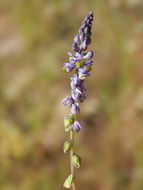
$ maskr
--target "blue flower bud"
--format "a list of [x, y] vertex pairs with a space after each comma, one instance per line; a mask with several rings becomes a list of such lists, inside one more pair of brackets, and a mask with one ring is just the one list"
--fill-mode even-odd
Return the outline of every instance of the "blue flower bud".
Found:
[[86, 41], [86, 42], [88, 46], [91, 42], [91, 38], [89, 36]]
[[82, 93], [78, 88], [75, 88], [71, 93], [73, 99], [77, 101], [79, 100]]
[[81, 130], [81, 126], [79, 121], [74, 121], [73, 125], [72, 126], [72, 127], [74, 131], [75, 132], [79, 132]]
[[82, 23], [82, 27], [84, 30], [87, 25], [87, 22], [86, 21]]
[[85, 39], [81, 45], [81, 48], [82, 50], [86, 50], [87, 48], [87, 41]]
[[79, 50], [78, 44], [75, 42], [73, 42], [72, 49], [73, 51], [78, 52]]
[[93, 51], [89, 51], [84, 57], [83, 55], [83, 58], [88, 60], [92, 59], [93, 55]]
[[90, 28], [88, 27], [86, 27], [84, 31], [86, 35], [90, 30]]
[[87, 62], [86, 60], [83, 64], [83, 66], [88, 66], [93, 64], [93, 61], [89, 60]]
[[77, 34], [74, 39], [74, 42], [78, 44], [80, 40], [79, 39], [79, 35]]
[[81, 79], [80, 84], [79, 86], [82, 91], [86, 91], [86, 88], [84, 86], [84, 80], [82, 80]]
[[77, 75], [78, 74], [74, 74], [72, 78], [71, 76], [71, 88], [73, 91], [76, 87], [77, 86], [79, 85], [80, 81], [80, 80]]
[[71, 72], [74, 68], [74, 63], [64, 63], [64, 65], [63, 69], [67, 72]]
[[83, 42], [85, 36], [84, 32], [82, 32], [79, 37], [81, 42]]
[[79, 34], [81, 34], [84, 30], [82, 27], [79, 29]]
[[78, 104], [76, 103], [74, 104], [72, 104], [71, 112], [73, 115], [78, 114], [80, 114], [80, 109]]
[[62, 100], [61, 105], [62, 103], [64, 107], [71, 107], [74, 102], [75, 101], [71, 98], [73, 97], [68, 96]]
[[79, 72], [79, 77], [82, 81], [83, 80], [87, 77], [90, 76], [88, 72], [85, 70], [83, 69], [85, 68], [81, 68], [81, 70], [80, 68], [78, 74]]

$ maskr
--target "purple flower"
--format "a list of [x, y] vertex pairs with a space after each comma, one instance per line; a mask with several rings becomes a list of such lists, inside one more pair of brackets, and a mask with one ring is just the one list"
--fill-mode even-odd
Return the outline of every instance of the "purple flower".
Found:
[[92, 59], [93, 55], [93, 51], [89, 51], [84, 57], [83, 55], [83, 58], [88, 60]]
[[69, 51], [68, 53], [70, 57], [69, 59], [71, 63], [75, 63], [81, 60], [82, 59], [81, 54], [80, 55], [77, 51], [74, 57]]
[[74, 63], [64, 63], [64, 67], [63, 67], [66, 72], [71, 72], [74, 68]]
[[81, 53], [76, 52], [75, 57], [76, 55], [76, 61], [80, 61], [83, 57]]
[[74, 131], [75, 132], [79, 132], [81, 130], [81, 126], [79, 121], [74, 121], [73, 125], [72, 126], [72, 127]]
[[93, 62], [94, 61], [89, 60], [84, 62], [83, 61], [83, 66], [89, 66], [90, 65], [91, 66]]
[[79, 30], [79, 34], [81, 34], [84, 30], [85, 29], [81, 28]]
[[83, 92], [77, 88], [76, 89], [71, 91], [72, 98], [76, 101], [81, 103], [85, 100], [85, 96]]
[[74, 74], [72, 78], [71, 76], [71, 88], [74, 89], [79, 85], [80, 81], [80, 80], [77, 75], [78, 74]]
[[79, 87], [82, 91], [86, 91], [86, 88], [84, 86], [84, 80], [81, 80], [80, 83]]
[[80, 113], [80, 109], [78, 104], [76, 103], [74, 104], [72, 104], [71, 112], [73, 115], [78, 114]]
[[75, 42], [73, 42], [72, 49], [73, 51], [78, 52], [79, 50], [78, 44]]
[[68, 96], [62, 100], [61, 105], [62, 103], [64, 107], [71, 107], [74, 102], [73, 98], [69, 96]]
[[71, 93], [73, 99], [77, 101], [79, 101], [82, 93], [77, 87], [74, 91], [73, 89]]
[[90, 75], [89, 74], [84, 68], [82, 68], [78, 70], [80, 71], [78, 72], [79, 76], [80, 79], [83, 80]]

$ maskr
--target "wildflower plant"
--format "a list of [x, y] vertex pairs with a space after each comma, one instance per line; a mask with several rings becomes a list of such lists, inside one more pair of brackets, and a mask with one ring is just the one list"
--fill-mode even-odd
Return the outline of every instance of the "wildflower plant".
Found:
[[64, 122], [65, 132], [69, 132], [70, 136], [70, 138], [66, 141], [65, 141], [63, 149], [65, 154], [66, 153], [70, 152], [70, 162], [71, 172], [69, 176], [67, 178], [64, 183], [64, 187], [67, 188], [71, 188], [75, 190], [75, 168], [79, 169], [81, 164], [81, 158], [75, 153], [74, 148], [74, 133], [78, 133], [81, 129], [82, 128], [80, 122], [78, 118], [78, 116], [80, 113], [80, 103], [84, 102], [86, 98], [85, 94], [86, 90], [84, 86], [84, 82], [86, 78], [90, 76], [90, 71], [92, 70], [92, 66], [93, 62], [92, 59], [93, 55], [93, 51], [90, 51], [86, 52], [88, 46], [91, 42], [91, 30], [93, 19], [93, 12], [90, 12], [85, 18], [83, 21], [78, 33], [75, 37], [73, 42], [72, 49], [74, 53], [68, 52], [69, 57], [69, 61], [68, 63], [64, 63], [63, 70], [67, 73], [72, 72], [74, 69], [75, 73], [71, 78], [71, 94], [64, 98], [61, 103], [62, 103], [64, 107], [69, 107], [71, 110], [69, 115], [64, 118]]

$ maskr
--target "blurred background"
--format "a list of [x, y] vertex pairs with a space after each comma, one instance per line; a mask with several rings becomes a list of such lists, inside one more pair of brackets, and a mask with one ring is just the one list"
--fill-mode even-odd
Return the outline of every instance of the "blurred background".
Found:
[[0, 190], [62, 190], [64, 180], [69, 174], [69, 155], [64, 155], [63, 150], [63, 144], [68, 135], [64, 132], [63, 119], [70, 110], [63, 108], [60, 102], [70, 91], [70, 75], [62, 72], [62, 64], [68, 60], [67, 51], [71, 50], [73, 39], [79, 28], [83, 19], [89, 11], [93, 10], [95, 17], [92, 30], [92, 42], [89, 48], [95, 52], [93, 69], [91, 73], [91, 77], [86, 80], [85, 85], [87, 89], [87, 101], [81, 105], [81, 115], [80, 117], [83, 128], [81, 133], [76, 134], [76, 152], [82, 157], [82, 166], [76, 173], [76, 185], [78, 190], [122, 190], [143, 190], [143, 62], [143, 0], [90, 0], [86, 1], [78, 0], [4, 0], [0, 2]]

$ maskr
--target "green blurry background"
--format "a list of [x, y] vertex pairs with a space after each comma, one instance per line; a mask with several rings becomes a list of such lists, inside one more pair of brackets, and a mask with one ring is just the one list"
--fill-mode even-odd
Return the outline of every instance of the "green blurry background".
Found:
[[92, 43], [90, 47], [95, 53], [93, 70], [90, 78], [86, 79], [87, 95], [87, 100], [81, 107], [81, 121], [83, 128], [82, 132], [76, 135], [76, 151], [82, 158], [82, 168], [76, 172], [76, 182], [77, 190], [143, 190], [143, 62], [143, 0], [89, 0], [87, 1], [77, 0], [0, 0], [0, 190], [62, 190], [64, 181], [69, 173], [69, 155], [63, 155], [62, 147], [67, 135], [64, 131], [63, 123], [63, 119], [69, 110], [62, 107], [59, 102], [70, 92], [70, 75], [64, 74], [61, 69], [64, 62], [68, 61], [67, 51], [70, 51], [73, 40], [83, 19], [89, 11], [93, 11], [95, 15], [92, 31]]

